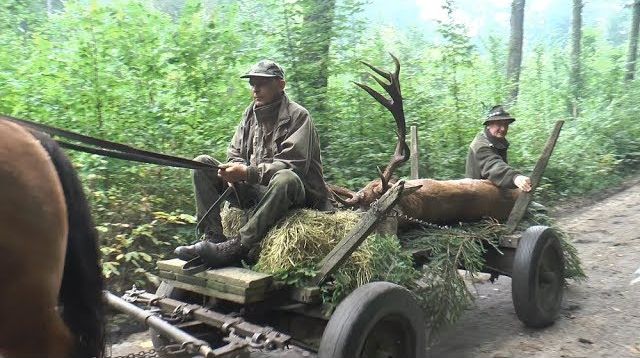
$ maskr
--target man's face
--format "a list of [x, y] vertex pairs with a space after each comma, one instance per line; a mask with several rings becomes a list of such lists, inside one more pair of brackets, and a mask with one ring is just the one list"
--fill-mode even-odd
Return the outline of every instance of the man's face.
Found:
[[497, 138], [505, 138], [507, 134], [510, 121], [508, 120], [499, 120], [497, 121], [492, 121], [487, 124], [487, 126], [489, 133], [493, 136]]
[[255, 100], [255, 105], [258, 107], [271, 103], [280, 98], [285, 86], [285, 81], [276, 77], [272, 78], [268, 77], [252, 77], [249, 79], [249, 83], [251, 90], [253, 99]]

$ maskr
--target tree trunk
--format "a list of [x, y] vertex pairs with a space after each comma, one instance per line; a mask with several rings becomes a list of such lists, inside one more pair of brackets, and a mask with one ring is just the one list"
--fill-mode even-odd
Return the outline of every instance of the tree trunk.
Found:
[[333, 26], [335, 6], [335, 0], [304, 0], [304, 10], [300, 41], [298, 66], [293, 79], [300, 90], [300, 95], [305, 97], [300, 99], [313, 115], [323, 114], [326, 109], [326, 96], [328, 80], [330, 59], [329, 52], [334, 30]]
[[579, 111], [578, 104], [582, 89], [581, 58], [582, 21], [582, 14], [583, 4], [582, 0], [574, 0], [573, 4], [572, 37], [570, 83], [571, 89], [570, 108], [570, 112], [574, 118], [578, 116]]
[[633, 5], [633, 14], [630, 34], [629, 41], [629, 46], [627, 63], [626, 70], [625, 80], [630, 81], [634, 79], [635, 75], [635, 71], [637, 58], [638, 40], [639, 33], [640, 27], [640, 1], [636, 0]]
[[523, 35], [524, 12], [525, 4], [525, 0], [513, 0], [512, 4], [511, 21], [511, 30], [509, 46], [509, 56], [507, 66], [507, 80], [510, 86], [509, 100], [510, 104], [516, 104], [518, 93], [519, 79], [521, 68], [522, 57]]

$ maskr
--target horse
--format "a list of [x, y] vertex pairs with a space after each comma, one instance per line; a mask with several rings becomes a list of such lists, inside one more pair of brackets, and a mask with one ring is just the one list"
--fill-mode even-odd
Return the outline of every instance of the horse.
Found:
[[105, 324], [102, 296], [103, 280], [99, 263], [98, 238], [81, 184], [69, 160], [57, 143], [46, 134], [28, 130], [14, 123], [0, 119], [0, 357], [13, 358], [74, 358], [103, 357]]

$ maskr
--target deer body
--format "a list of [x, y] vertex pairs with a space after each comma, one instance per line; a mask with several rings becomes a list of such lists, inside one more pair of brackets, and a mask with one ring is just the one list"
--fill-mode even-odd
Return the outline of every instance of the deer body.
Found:
[[[501, 221], [507, 218], [517, 198], [519, 190], [515, 189], [503, 189], [499, 188], [487, 180], [468, 179], [450, 180], [416, 179], [405, 181], [405, 187], [409, 188], [419, 186], [419, 188], [409, 194], [402, 196], [397, 205], [406, 216], [432, 223], [444, 224], [448, 223], [476, 221], [485, 217], [490, 217]], [[356, 194], [360, 199], [357, 204], [363, 209], [367, 209], [382, 194], [380, 179], [371, 182]]]

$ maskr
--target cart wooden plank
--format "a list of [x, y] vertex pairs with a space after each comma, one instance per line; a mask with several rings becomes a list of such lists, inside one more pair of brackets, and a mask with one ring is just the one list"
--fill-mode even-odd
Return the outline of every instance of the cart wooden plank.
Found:
[[160, 272], [167, 278], [173, 277], [168, 273], [174, 273], [176, 278], [180, 281], [197, 284], [205, 285], [205, 281], [209, 282], [213, 281], [221, 283], [223, 285], [229, 285], [244, 288], [248, 288], [265, 287], [270, 286], [273, 281], [273, 276], [265, 273], [261, 273], [238, 267], [230, 267], [215, 269], [211, 269], [201, 273], [193, 274], [186, 274], [182, 268], [186, 261], [176, 258], [173, 259], [158, 261], [157, 266]]
[[184, 272], [182, 268], [186, 261], [176, 258], [173, 259], [157, 261], [156, 265], [159, 270], [183, 274]]
[[171, 280], [167, 280], [167, 282], [175, 287], [189, 291], [201, 294], [206, 296], [213, 297], [238, 303], [242, 304], [258, 302], [264, 300], [264, 294], [259, 294], [247, 296], [224, 292], [219, 291], [208, 287], [204, 287], [179, 281]]
[[206, 285], [207, 280], [201, 273], [193, 275], [187, 274], [179, 274], [175, 274], [177, 282], [178, 281], [205, 287]]
[[176, 273], [168, 271], [163, 270], [159, 270], [158, 272], [158, 276], [161, 278], [169, 280], [175, 280], [176, 278]]
[[267, 290], [269, 286], [249, 287], [244, 287], [232, 285], [220, 282], [212, 281], [210, 280], [206, 282], [206, 287], [211, 288], [218, 291], [223, 292], [240, 295], [249, 296], [264, 296], [264, 294]]
[[222, 268], [205, 271], [205, 275], [208, 281], [214, 281], [236, 286], [251, 288], [256, 287], [262, 287], [270, 285], [273, 281], [273, 276], [268, 274], [258, 272], [238, 267], [225, 267], [227, 268]]
[[507, 233], [512, 233], [516, 228], [518, 224], [524, 215], [527, 207], [532, 198], [533, 193], [539, 184], [550, 157], [554, 149], [562, 127], [565, 122], [562, 120], [557, 121], [550, 137], [549, 138], [541, 155], [535, 166], [530, 178], [532, 188], [530, 192], [521, 192], [508, 218], [506, 225], [506, 229]]

